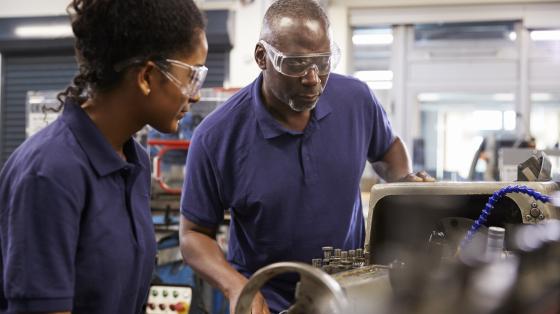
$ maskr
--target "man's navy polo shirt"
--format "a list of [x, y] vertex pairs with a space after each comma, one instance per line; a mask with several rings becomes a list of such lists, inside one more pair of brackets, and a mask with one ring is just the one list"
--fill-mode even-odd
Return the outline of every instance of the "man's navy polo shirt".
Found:
[[150, 183], [149, 160], [144, 149], [131, 138], [123, 148], [128, 161], [122, 160], [83, 110], [73, 103], [67, 103], [61, 117], [25, 142], [13, 153], [0, 174], [0, 222], [1, 264], [0, 313], [68, 311], [75, 313], [126, 313], [137, 314], [142, 312], [142, 306], [146, 300], [155, 260], [155, 239], [149, 204]]
[[[367, 160], [378, 161], [395, 139], [384, 111], [366, 84], [355, 79], [331, 73], [329, 80], [306, 129], [302, 132], [290, 131], [281, 126], [266, 109], [262, 102], [261, 92], [262, 76], [231, 98], [203, 121], [195, 131], [188, 154], [181, 206], [183, 216], [195, 223], [207, 227], [215, 227], [223, 220], [224, 210], [230, 208], [232, 217], [228, 254], [229, 263], [248, 277], [261, 267], [280, 261], [300, 261], [310, 263], [312, 258], [322, 257], [321, 246], [332, 246], [346, 250], [363, 247], [365, 234], [359, 184]], [[272, 289], [264, 292], [271, 310], [278, 311], [286, 308], [286, 301], [292, 298], [293, 281], [278, 279], [271, 282]]]

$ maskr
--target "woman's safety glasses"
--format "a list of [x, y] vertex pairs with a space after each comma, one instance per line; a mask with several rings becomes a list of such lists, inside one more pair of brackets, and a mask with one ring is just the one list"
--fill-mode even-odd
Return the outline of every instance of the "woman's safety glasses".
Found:
[[334, 42], [331, 45], [331, 52], [305, 54], [297, 55], [286, 55], [275, 48], [264, 40], [260, 40], [259, 43], [263, 45], [276, 71], [290, 77], [301, 77], [307, 75], [310, 69], [315, 68], [319, 76], [328, 75], [337, 65], [340, 59], [340, 50]]
[[[184, 96], [190, 98], [196, 98], [203, 84], [207, 74], [208, 68], [202, 65], [198, 66], [194, 66], [172, 59], [166, 59], [163, 61], [154, 61], [160, 71], [174, 84], [178, 87]], [[179, 79], [170, 72], [170, 66], [174, 66], [188, 71], [183, 81]]]
[[[190, 65], [177, 60], [162, 58], [155, 58], [153, 61], [164, 76], [168, 79], [175, 85], [176, 85], [184, 96], [190, 98], [196, 98], [203, 84], [209, 69], [203, 65], [197, 66]], [[117, 63], [114, 67], [115, 71], [120, 72], [125, 68], [132, 65], [145, 63], [145, 59], [134, 58], [123, 62]], [[171, 73], [171, 67], [177, 67], [185, 72], [180, 74], [181, 79]]]

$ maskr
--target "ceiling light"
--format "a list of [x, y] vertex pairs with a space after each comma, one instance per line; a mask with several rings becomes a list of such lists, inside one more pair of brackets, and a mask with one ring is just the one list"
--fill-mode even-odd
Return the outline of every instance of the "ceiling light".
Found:
[[515, 41], [517, 39], [517, 35], [516, 32], [512, 31], [513, 32], [510, 32], [508, 36], [511, 41]]
[[391, 34], [356, 34], [352, 36], [352, 41], [354, 45], [388, 45], [392, 44], [393, 40], [393, 35]]
[[73, 35], [72, 26], [65, 24], [50, 24], [46, 25], [38, 25], [20, 26], [15, 28], [14, 32], [17, 37], [24, 38], [61, 38], [72, 37]]
[[363, 81], [391, 81], [393, 78], [393, 72], [391, 71], [381, 71], [377, 70], [379, 71], [358, 71], [354, 73], [354, 76], [359, 79]]
[[532, 40], [535, 41], [560, 41], [560, 30], [541, 30], [539, 31], [531, 31], [530, 35]]
[[417, 97], [418, 101], [423, 102], [436, 102], [441, 100], [440, 94], [436, 93], [419, 93]]
[[508, 93], [498, 93], [493, 95], [492, 97], [494, 101], [499, 101], [510, 102], [515, 100], [515, 98], [514, 94]]
[[535, 102], [544, 102], [551, 101], [552, 99], [552, 95], [549, 93], [534, 93], [532, 94], [531, 95], [531, 100]]
[[371, 82], [366, 82], [369, 87], [374, 90], [388, 90], [392, 88], [392, 86], [393, 86], [391, 81], [369, 81]]

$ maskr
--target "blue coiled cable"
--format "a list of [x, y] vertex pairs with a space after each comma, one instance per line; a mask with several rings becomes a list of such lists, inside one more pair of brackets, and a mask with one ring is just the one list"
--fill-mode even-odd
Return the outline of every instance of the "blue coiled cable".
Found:
[[486, 204], [479, 217], [473, 224], [462, 241], [460, 245], [460, 250], [463, 250], [466, 245], [468, 245], [480, 227], [486, 223], [487, 219], [495, 205], [501, 198], [507, 194], [512, 193], [519, 193], [526, 194], [537, 200], [542, 202], [547, 203], [551, 201], [551, 197], [540, 193], [526, 186], [519, 186], [508, 186], [501, 189], [493, 193]]

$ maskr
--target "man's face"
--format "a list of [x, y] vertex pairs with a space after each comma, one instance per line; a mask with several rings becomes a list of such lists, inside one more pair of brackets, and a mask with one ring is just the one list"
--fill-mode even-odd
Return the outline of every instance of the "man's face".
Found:
[[[288, 76], [276, 70], [271, 59], [271, 48], [266, 53], [266, 68], [263, 72], [264, 78], [264, 85], [277, 100], [282, 103], [289, 106], [293, 110], [299, 112], [310, 110], [314, 108], [327, 82], [329, 73], [320, 73], [318, 65], [311, 63], [302, 76]], [[331, 43], [325, 25], [320, 21], [285, 17], [279, 20], [269, 44], [285, 56], [301, 56], [331, 52]], [[295, 58], [294, 59], [286, 58], [286, 62], [297, 62], [307, 60], [304, 58], [299, 60]]]

